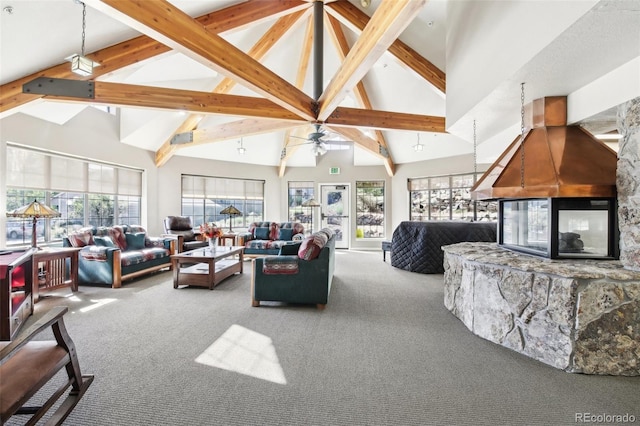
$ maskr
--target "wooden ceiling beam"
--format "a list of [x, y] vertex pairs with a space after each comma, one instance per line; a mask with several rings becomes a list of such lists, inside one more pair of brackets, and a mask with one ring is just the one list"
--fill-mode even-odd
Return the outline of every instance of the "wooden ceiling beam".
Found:
[[[344, 61], [349, 52], [350, 48], [339, 21], [331, 15], [326, 14], [327, 20], [329, 24], [327, 28], [341, 61]], [[365, 88], [364, 82], [362, 80], [354, 87], [354, 94], [358, 102], [362, 108], [372, 110], [372, 104]], [[388, 151], [388, 156], [384, 158], [385, 167], [392, 178], [395, 168], [392, 157], [385, 138], [382, 131], [375, 129], [375, 139]], [[361, 146], [359, 142], [354, 140], [355, 143]], [[367, 149], [364, 145], [363, 148]]]
[[324, 121], [364, 76], [374, 64], [386, 51], [426, 4], [426, 0], [383, 0], [379, 6], [336, 73], [319, 99], [319, 107], [318, 120]]
[[393, 163], [386, 161], [388, 155], [388, 151], [385, 156], [386, 149], [383, 149], [382, 145], [376, 140], [367, 136], [361, 131], [356, 128], [350, 127], [341, 127], [325, 125], [325, 128], [340, 134], [347, 139], [357, 142], [357, 144], [378, 157], [381, 158], [389, 176], [393, 176], [395, 173], [395, 167]]
[[278, 167], [278, 175], [280, 178], [284, 176], [286, 169], [287, 160], [301, 147], [303, 143], [292, 144], [290, 143], [291, 139], [296, 138], [300, 138], [304, 139], [306, 136], [304, 132], [305, 126], [301, 126], [295, 129], [287, 131], [285, 135], [285, 140], [283, 150], [281, 157], [280, 163]]
[[[164, 165], [175, 153], [179, 149], [179, 145], [173, 145], [169, 143], [165, 143], [155, 152], [155, 163], [157, 167]], [[189, 114], [188, 119], [183, 122], [181, 126], [177, 129], [175, 133], [180, 133], [187, 132], [192, 130], [194, 125], [200, 122], [202, 116], [198, 114]]]
[[[285, 34], [301, 19], [303, 15], [311, 10], [309, 7], [306, 12], [303, 10], [292, 13], [279, 18], [276, 22], [260, 39], [249, 51], [248, 55], [257, 60], [261, 60], [284, 34]], [[172, 155], [180, 149], [190, 145], [172, 145], [171, 142], [175, 134], [193, 130], [196, 128], [204, 116], [190, 114], [182, 125], [162, 144], [158, 150], [162, 154], [155, 157], [161, 160], [163, 164], [155, 163], [158, 167], [165, 163], [170, 159]], [[235, 85], [236, 81], [226, 77], [214, 88], [213, 93], [229, 93]], [[191, 128], [185, 130], [185, 123], [190, 123]]]
[[445, 117], [422, 115], [407, 113], [362, 109], [343, 107], [338, 107], [324, 123], [336, 126], [365, 127], [387, 130], [407, 130], [446, 133], [445, 124]]
[[[446, 91], [446, 74], [428, 60], [404, 43], [398, 39], [394, 41], [388, 50], [390, 54], [397, 58], [404, 66], [416, 73], [445, 95]], [[366, 27], [370, 19], [366, 14], [349, 2], [343, 1], [338, 1], [325, 4], [328, 13], [337, 18], [347, 25], [356, 33], [362, 32]]]
[[315, 119], [313, 108], [314, 101], [307, 95], [221, 37], [206, 30], [206, 28], [166, 0], [147, 1], [85, 0], [87, 4], [105, 14], [163, 43], [221, 74], [234, 79], [239, 83], [305, 119]]
[[309, 3], [299, 0], [250, 0], [201, 16], [196, 20], [206, 27], [208, 31], [218, 34], [242, 29], [251, 24], [255, 24], [260, 23], [268, 19], [279, 18], [294, 12], [311, 9]]
[[[8, 111], [43, 97], [42, 95], [22, 93], [22, 85], [39, 77], [64, 78], [78, 80], [91, 80], [110, 73], [119, 69], [145, 60], [171, 50], [170, 48], [147, 36], [142, 35], [86, 55], [91, 59], [102, 64], [94, 70], [93, 76], [83, 77], [71, 72], [70, 64], [66, 62], [50, 67], [0, 86], [0, 118], [4, 117]], [[196, 18], [198, 22], [205, 26], [209, 32], [220, 33], [243, 27], [254, 22], [260, 22], [267, 19], [310, 8], [308, 3], [298, 0], [272, 0], [268, 1], [254, 0], [225, 8]]]
[[49, 95], [44, 98], [48, 100], [72, 102], [107, 104], [111, 105], [181, 111], [199, 113], [233, 115], [274, 119], [291, 121], [294, 125], [307, 122], [297, 115], [275, 104], [267, 99], [227, 94], [222, 94], [148, 86], [104, 82], [96, 81], [94, 85], [95, 97], [88, 99]]
[[246, 118], [237, 121], [225, 123], [215, 126], [209, 126], [204, 129], [199, 129], [193, 130], [193, 143], [185, 146], [189, 147], [223, 141], [231, 139], [255, 135], [288, 129], [301, 125], [298, 123], [293, 123], [289, 121], [274, 120], [257, 118]]
[[[262, 60], [265, 56], [282, 37], [288, 32], [293, 29], [296, 23], [300, 22], [302, 17], [311, 13], [310, 8], [303, 11], [296, 12], [285, 16], [278, 19], [274, 25], [265, 33], [247, 53], [250, 57], [258, 61]], [[213, 92], [218, 93], [227, 93], [238, 83], [227, 76], [214, 88]]]

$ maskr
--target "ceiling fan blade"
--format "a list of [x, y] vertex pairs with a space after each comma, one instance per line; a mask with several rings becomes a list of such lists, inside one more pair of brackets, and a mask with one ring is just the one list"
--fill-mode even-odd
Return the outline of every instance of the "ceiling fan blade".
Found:
[[338, 145], [342, 145], [346, 146], [351, 144], [355, 141], [347, 140], [322, 140], [320, 141], [327, 144]]

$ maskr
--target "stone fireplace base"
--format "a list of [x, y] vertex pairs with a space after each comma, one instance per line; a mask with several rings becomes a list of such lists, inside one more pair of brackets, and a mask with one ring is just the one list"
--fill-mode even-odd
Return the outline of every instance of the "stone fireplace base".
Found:
[[640, 272], [625, 270], [618, 261], [586, 260], [551, 260], [506, 250], [493, 243], [461, 243], [444, 246], [444, 306], [463, 322], [474, 334], [565, 371], [576, 373], [640, 376]]

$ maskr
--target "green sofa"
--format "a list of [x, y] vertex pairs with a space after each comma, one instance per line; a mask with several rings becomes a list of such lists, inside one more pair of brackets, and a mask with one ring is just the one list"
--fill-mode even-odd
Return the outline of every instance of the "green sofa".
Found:
[[121, 287], [123, 281], [163, 269], [171, 267], [171, 255], [175, 253], [175, 238], [149, 237], [145, 229], [138, 225], [118, 225], [109, 227], [89, 227], [83, 228], [63, 238], [62, 242], [64, 247], [79, 247], [78, 270], [78, 284], [107, 284], [114, 288]]
[[[301, 243], [293, 243], [282, 246], [277, 256], [252, 259], [251, 299], [253, 307], [259, 307], [261, 301], [273, 301], [300, 304], [315, 304], [318, 309], [324, 309], [328, 302], [334, 270], [335, 256], [335, 234], [329, 229], [324, 229], [314, 234]], [[316, 243], [314, 249], [319, 251], [318, 257], [308, 260], [304, 259], [310, 252], [304, 253], [305, 246], [310, 247], [312, 242]], [[321, 248], [317, 248], [319, 244], [323, 244]]]

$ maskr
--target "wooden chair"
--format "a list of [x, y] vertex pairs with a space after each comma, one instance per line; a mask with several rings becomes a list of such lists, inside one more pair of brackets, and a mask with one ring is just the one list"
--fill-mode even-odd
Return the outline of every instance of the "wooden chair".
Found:
[[[38, 321], [22, 333], [13, 342], [0, 342], [0, 424], [4, 424], [12, 415], [32, 415], [26, 425], [36, 424], [64, 393], [67, 388], [71, 387], [69, 394], [47, 422], [46, 425], [59, 425], [64, 421], [82, 397], [94, 379], [93, 375], [82, 375], [77, 357], [75, 346], [65, 328], [63, 317], [68, 309], [64, 307], [57, 307], [48, 312]], [[42, 406], [31, 407], [25, 405], [46, 383], [64, 367], [69, 379], [59, 387]], [[50, 325], [56, 340], [37, 341], [31, 339]]]

